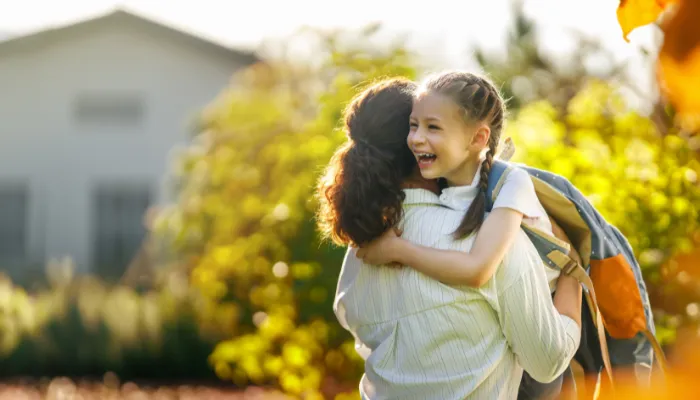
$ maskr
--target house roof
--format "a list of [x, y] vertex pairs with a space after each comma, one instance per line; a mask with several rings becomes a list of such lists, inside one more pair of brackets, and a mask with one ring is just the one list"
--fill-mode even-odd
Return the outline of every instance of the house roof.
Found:
[[29, 49], [71, 37], [77, 34], [88, 32], [105, 25], [119, 25], [144, 30], [155, 35], [168, 36], [189, 45], [218, 54], [236, 63], [251, 64], [261, 60], [254, 52], [234, 49], [196, 35], [182, 30], [171, 27], [122, 9], [118, 9], [109, 13], [63, 26], [55, 27], [24, 35], [10, 37], [3, 41], [0, 37], [0, 57], [13, 52]]

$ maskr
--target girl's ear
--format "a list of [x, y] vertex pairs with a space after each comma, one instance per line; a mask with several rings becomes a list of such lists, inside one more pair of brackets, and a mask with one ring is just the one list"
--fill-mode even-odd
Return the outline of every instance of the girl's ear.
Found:
[[487, 124], [483, 123], [478, 123], [470, 144], [470, 147], [474, 150], [480, 150], [488, 147], [490, 136], [490, 128]]

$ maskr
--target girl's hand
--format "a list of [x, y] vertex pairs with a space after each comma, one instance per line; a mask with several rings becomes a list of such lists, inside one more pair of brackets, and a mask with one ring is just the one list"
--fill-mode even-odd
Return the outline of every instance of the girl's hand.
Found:
[[405, 241], [398, 236], [402, 233], [395, 228], [386, 231], [383, 235], [371, 242], [361, 247], [357, 252], [357, 257], [363, 260], [365, 263], [375, 265], [387, 265], [395, 267], [399, 267], [397, 254], [403, 241]]

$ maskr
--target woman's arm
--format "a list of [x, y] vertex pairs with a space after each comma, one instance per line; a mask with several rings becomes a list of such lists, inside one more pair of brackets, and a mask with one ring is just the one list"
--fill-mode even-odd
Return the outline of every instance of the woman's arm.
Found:
[[544, 383], [551, 382], [567, 368], [579, 345], [581, 333], [580, 324], [556, 304], [557, 299], [566, 299], [571, 303], [575, 303], [575, 299], [581, 299], [581, 288], [573, 278], [566, 276], [560, 277], [554, 304], [550, 295], [550, 291], [541, 258], [527, 236], [523, 232], [521, 237], [516, 239], [498, 271], [499, 280], [495, 284], [499, 299], [499, 306], [498, 314], [504, 334], [520, 365], [535, 379]]
[[512, 209], [506, 208], [498, 208], [488, 215], [479, 231], [471, 251], [467, 253], [460, 251], [440, 250], [415, 244], [399, 237], [391, 230], [380, 238], [359, 250], [357, 255], [366, 262], [372, 264], [386, 264], [393, 262], [409, 266], [423, 273], [432, 278], [448, 284], [460, 285], [481, 286], [490, 279], [517, 235], [523, 218], [522, 214]]

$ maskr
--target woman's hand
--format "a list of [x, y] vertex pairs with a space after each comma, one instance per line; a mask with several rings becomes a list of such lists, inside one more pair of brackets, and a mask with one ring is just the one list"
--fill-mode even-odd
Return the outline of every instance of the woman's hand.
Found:
[[386, 230], [383, 235], [371, 242], [359, 248], [357, 252], [357, 257], [363, 260], [365, 263], [375, 265], [387, 265], [397, 267], [402, 265], [396, 262], [399, 260], [397, 255], [400, 250], [403, 239], [398, 236], [402, 233], [396, 228]]

